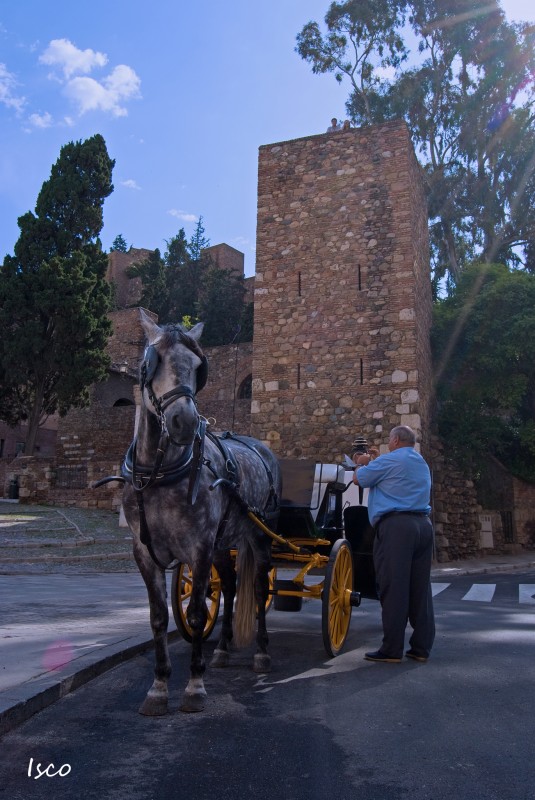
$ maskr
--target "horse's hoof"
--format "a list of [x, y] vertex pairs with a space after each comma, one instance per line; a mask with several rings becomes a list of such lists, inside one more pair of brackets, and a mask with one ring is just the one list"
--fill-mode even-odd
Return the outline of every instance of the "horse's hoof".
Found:
[[179, 706], [179, 710], [186, 713], [195, 713], [200, 712], [204, 710], [206, 697], [205, 695], [193, 695], [185, 694], [183, 698], [182, 704]]
[[219, 668], [223, 668], [228, 666], [229, 662], [229, 654], [227, 651], [219, 649], [215, 649], [210, 664], [211, 667]]
[[271, 671], [271, 658], [268, 654], [264, 653], [255, 653], [253, 661], [253, 671], [256, 673], [265, 673]]
[[168, 714], [168, 702], [166, 698], [154, 698], [146, 697], [144, 701], [139, 709], [139, 713], [146, 716], [162, 716]]

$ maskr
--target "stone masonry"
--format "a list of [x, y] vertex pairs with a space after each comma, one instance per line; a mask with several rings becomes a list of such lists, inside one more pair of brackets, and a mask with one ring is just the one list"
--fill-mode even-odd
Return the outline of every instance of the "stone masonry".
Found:
[[422, 181], [405, 123], [392, 122], [382, 126], [308, 137], [260, 147], [253, 366], [252, 434], [268, 442], [280, 457], [311, 457], [326, 461], [337, 460], [358, 434], [366, 436], [370, 444], [385, 448], [388, 430], [396, 424], [408, 424], [416, 430], [424, 452], [429, 446], [431, 392], [431, 360], [429, 342], [432, 302], [429, 275], [427, 220]]

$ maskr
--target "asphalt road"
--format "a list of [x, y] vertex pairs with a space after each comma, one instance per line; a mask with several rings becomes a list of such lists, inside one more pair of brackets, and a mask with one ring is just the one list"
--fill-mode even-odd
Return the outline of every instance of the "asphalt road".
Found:
[[[188, 675], [189, 647], [182, 641], [172, 644], [171, 714], [161, 718], [144, 718], [136, 712], [152, 679], [152, 653], [140, 656], [98, 678], [37, 715], [3, 738], [0, 747], [0, 799], [77, 798], [111, 800], [177, 800], [243, 800], [321, 800], [331, 798], [346, 800], [535, 800], [535, 761], [533, 753], [535, 718], [535, 606], [519, 586], [535, 586], [534, 572], [520, 573], [451, 578], [436, 594], [437, 638], [432, 658], [426, 665], [405, 661], [401, 665], [371, 664], [361, 657], [380, 643], [379, 605], [367, 600], [354, 614], [345, 652], [336, 659], [327, 659], [321, 639], [321, 603], [310, 601], [299, 614], [270, 611], [272, 673], [259, 677], [250, 670], [250, 652], [235, 652], [229, 669], [207, 671], [208, 704], [202, 715], [186, 715], [176, 711]], [[473, 586], [495, 587], [478, 590], [488, 599], [474, 599]], [[211, 639], [205, 647], [210, 654], [215, 644]]]

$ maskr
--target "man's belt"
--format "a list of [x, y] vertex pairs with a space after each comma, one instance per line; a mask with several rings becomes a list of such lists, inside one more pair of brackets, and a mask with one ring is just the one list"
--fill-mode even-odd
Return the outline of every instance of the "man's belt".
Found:
[[375, 526], [377, 528], [379, 524], [388, 518], [394, 515], [409, 515], [423, 517], [429, 517], [428, 513], [424, 512], [405, 510], [395, 510], [386, 513], [380, 517]]

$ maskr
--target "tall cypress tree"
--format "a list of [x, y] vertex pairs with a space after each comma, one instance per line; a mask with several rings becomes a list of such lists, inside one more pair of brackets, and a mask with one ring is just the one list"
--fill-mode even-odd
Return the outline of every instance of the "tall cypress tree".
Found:
[[118, 234], [115, 238], [111, 245], [110, 252], [115, 251], [126, 253], [129, 248], [127, 243], [125, 239], [122, 234]]
[[51, 414], [58, 412], [63, 415], [72, 407], [80, 407], [89, 403], [89, 385], [104, 378], [109, 361], [105, 349], [111, 328], [107, 315], [111, 299], [111, 289], [105, 279], [107, 259], [98, 237], [103, 223], [103, 203], [113, 190], [111, 179], [114, 161], [109, 158], [103, 137], [97, 134], [89, 139], [65, 145], [38, 197], [34, 213], [28, 212], [18, 219], [20, 234], [12, 256], [7, 256], [0, 268], [0, 326], [3, 332], [0, 342], [0, 417], [13, 426], [24, 421], [29, 425], [24, 453], [31, 455], [34, 450], [38, 426]]

